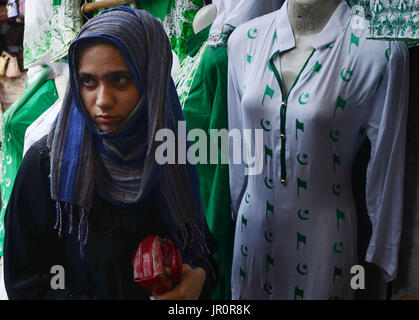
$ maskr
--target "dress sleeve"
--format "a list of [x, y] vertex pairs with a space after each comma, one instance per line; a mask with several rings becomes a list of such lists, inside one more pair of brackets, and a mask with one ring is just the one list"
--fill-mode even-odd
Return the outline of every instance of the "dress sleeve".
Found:
[[366, 183], [366, 201], [368, 212], [372, 225], [372, 234], [366, 254], [366, 261], [376, 264], [383, 270], [386, 281], [391, 281], [396, 277], [398, 256], [401, 232], [403, 209], [403, 194], [405, 151], [408, 103], [408, 87], [409, 71], [408, 50], [402, 42], [389, 42], [390, 57], [384, 74], [379, 84], [380, 85], [371, 105], [372, 109], [367, 124], [367, 134], [371, 144], [371, 150], [370, 159], [367, 170]]
[[[238, 80], [241, 77], [237, 73], [235, 65], [234, 66], [235, 59], [233, 55], [234, 49], [234, 44], [232, 44], [232, 40], [234, 37], [234, 31], [228, 42], [228, 80], [227, 84], [228, 118], [228, 128], [230, 135], [236, 131], [239, 133], [242, 138], [243, 123], [241, 105], [241, 95]], [[236, 221], [238, 209], [247, 183], [247, 177], [244, 173], [245, 169], [242, 159], [243, 152], [242, 151], [243, 145], [240, 138], [240, 145], [230, 139], [229, 148], [229, 177], [232, 213], [232, 218]]]
[[60, 289], [52, 290], [51, 281], [56, 272], [51, 273], [51, 268], [55, 265], [64, 265], [62, 258], [64, 251], [61, 247], [56, 230], [54, 230], [55, 218], [55, 209], [54, 204], [50, 197], [49, 190], [48, 149], [38, 142], [29, 149], [18, 172], [5, 216], [5, 225], [4, 276], [6, 289], [9, 299], [13, 300], [34, 299], [64, 299], [70, 295], [68, 291]]

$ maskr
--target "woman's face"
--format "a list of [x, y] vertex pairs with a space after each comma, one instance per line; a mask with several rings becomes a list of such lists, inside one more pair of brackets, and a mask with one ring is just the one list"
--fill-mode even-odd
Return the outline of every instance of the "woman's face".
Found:
[[129, 115], [138, 103], [140, 96], [133, 75], [119, 50], [110, 44], [96, 44], [83, 49], [80, 55], [79, 68], [78, 72], [80, 92], [83, 102], [90, 116], [101, 132], [110, 132], [117, 129]]

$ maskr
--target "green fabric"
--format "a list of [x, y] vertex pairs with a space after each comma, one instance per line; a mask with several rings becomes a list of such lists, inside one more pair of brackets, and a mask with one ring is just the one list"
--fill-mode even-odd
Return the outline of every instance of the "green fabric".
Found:
[[163, 21], [170, 11], [172, 9], [175, 7], [175, 0], [136, 0], [137, 8], [145, 10], [149, 12], [154, 16], [158, 18]]
[[174, 80], [177, 91], [182, 108], [183, 108], [185, 101], [189, 94], [192, 83], [196, 73], [199, 67], [202, 55], [205, 50], [208, 36], [209, 32], [211, 26], [208, 27], [202, 30], [197, 34], [192, 37], [187, 43], [187, 54], [188, 54], [181, 64], [181, 68], [178, 74]]
[[[229, 175], [228, 164], [221, 164], [221, 149], [219, 145], [218, 164], [199, 164], [197, 166], [200, 183], [201, 199], [209, 227], [216, 238], [219, 246], [215, 258], [220, 269], [219, 280], [216, 288], [211, 299], [231, 299], [231, 273], [234, 231], [230, 207]], [[186, 121], [188, 130], [199, 128], [207, 132], [207, 138], [209, 142], [209, 133], [211, 129], [227, 129], [228, 125], [227, 108], [227, 51], [225, 47], [211, 48], [207, 47], [204, 52], [190, 90], [189, 95], [185, 102], [183, 111]], [[208, 148], [208, 163], [210, 158], [209, 147]]]
[[202, 44], [207, 40], [210, 29], [212, 25], [212, 24], [202, 30], [197, 34], [191, 37], [191, 38], [187, 43], [187, 54], [190, 56], [195, 56], [198, 52]]
[[159, 18], [162, 22], [164, 28], [169, 38], [173, 50], [178, 56], [180, 63], [187, 55], [187, 43], [194, 35], [192, 23], [195, 16], [199, 9], [204, 6], [204, 0], [136, 0], [136, 4], [139, 9], [147, 10], [149, 12], [154, 16]]
[[205, 4], [203, 0], [136, 0], [136, 1], [125, 5], [128, 6], [135, 6], [139, 9], [146, 10], [154, 16], [160, 19], [167, 34], [173, 51], [177, 54], [180, 63], [182, 62], [187, 55], [187, 43], [194, 35], [192, 23], [196, 14]]
[[0, 256], [3, 256], [4, 228], [4, 216], [16, 176], [22, 161], [24, 138], [27, 127], [31, 124], [58, 99], [58, 95], [54, 80], [47, 80], [50, 72], [50, 68], [45, 68], [34, 83], [26, 87], [23, 93], [17, 101], [7, 109], [3, 116], [2, 130], [3, 134], [2, 141], [2, 176], [1, 185], [2, 205], [0, 213]]
[[76, 37], [82, 26], [83, 20], [80, 8], [81, 0], [32, 0], [26, 2], [25, 23], [23, 49], [23, 55], [24, 67], [27, 68], [37, 64], [49, 64], [55, 62], [59, 62], [66, 57], [69, 46]]
[[369, 38], [381, 40], [403, 40], [409, 46], [414, 46], [419, 44], [419, 22], [418, 18], [419, 8], [419, 0], [345, 0], [351, 7], [352, 12], [368, 20], [369, 20]]

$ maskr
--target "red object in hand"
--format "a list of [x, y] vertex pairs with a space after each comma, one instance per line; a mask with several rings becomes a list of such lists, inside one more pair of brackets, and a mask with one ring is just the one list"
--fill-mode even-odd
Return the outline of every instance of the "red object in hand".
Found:
[[[163, 239], [158, 236], [150, 236], [141, 241], [141, 242], [133, 256], [132, 261], [134, 272], [134, 280], [140, 285], [154, 295], [159, 295], [171, 290], [174, 286], [180, 282], [181, 271], [182, 267], [182, 257], [179, 249], [174, 242], [169, 239]], [[169, 267], [171, 270], [171, 277], [165, 273], [165, 267]]]

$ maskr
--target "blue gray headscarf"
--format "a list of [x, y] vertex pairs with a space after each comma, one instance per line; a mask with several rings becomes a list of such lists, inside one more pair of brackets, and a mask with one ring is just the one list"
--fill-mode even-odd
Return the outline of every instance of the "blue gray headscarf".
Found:
[[[160, 166], [155, 159], [155, 152], [158, 145], [154, 138], [157, 131], [164, 128], [171, 129], [177, 137], [178, 123], [183, 117], [177, 93], [170, 75], [172, 60], [170, 43], [159, 21], [145, 11], [121, 7], [105, 11], [86, 23], [70, 47], [68, 55], [70, 74], [69, 85], [61, 111], [48, 136], [48, 144], [51, 154], [51, 196], [57, 206], [57, 227], [61, 236], [62, 218], [68, 216], [71, 233], [73, 212], [78, 212], [80, 217], [78, 231], [82, 256], [87, 241], [88, 229], [88, 215], [95, 192], [112, 203], [117, 204], [141, 202], [152, 193], [159, 196], [158, 210], [166, 223], [173, 238], [183, 250], [192, 249], [208, 254], [213, 239], [208, 229], [201, 207], [197, 174], [195, 168], [188, 164], [182, 164]], [[81, 42], [88, 41], [93, 38], [105, 38], [117, 46], [125, 59], [134, 77], [141, 97], [139, 103], [119, 128], [112, 132], [100, 132], [87, 112], [80, 97], [78, 82], [78, 49]]]

